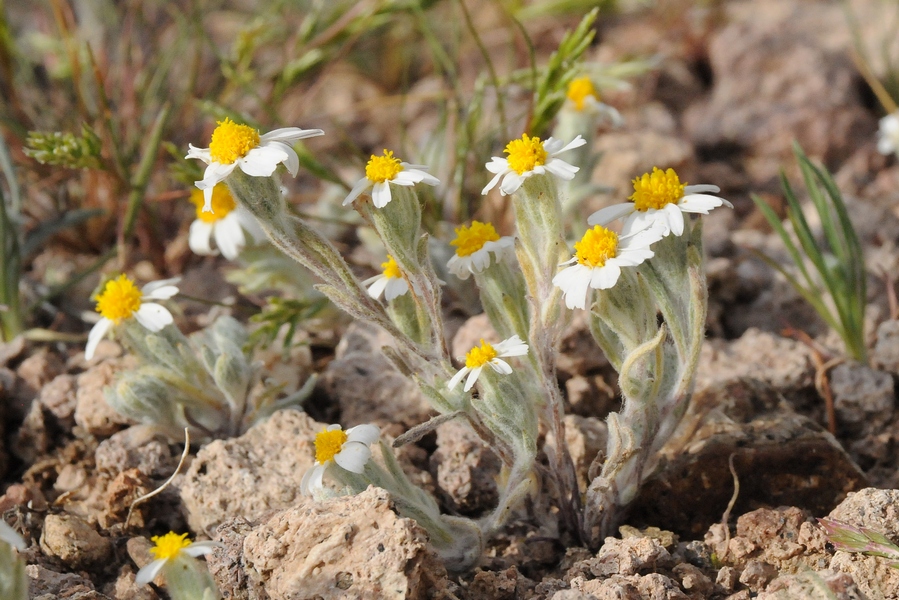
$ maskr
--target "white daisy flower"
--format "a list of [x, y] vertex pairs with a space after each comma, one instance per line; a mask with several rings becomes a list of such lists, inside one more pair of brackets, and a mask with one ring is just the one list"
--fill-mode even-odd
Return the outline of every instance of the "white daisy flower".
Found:
[[409, 290], [409, 286], [394, 258], [388, 255], [388, 260], [381, 264], [382, 274], [375, 276], [364, 281], [362, 283], [369, 286], [367, 291], [370, 297], [378, 299], [383, 292], [388, 303], [399, 296], [406, 294]]
[[599, 95], [595, 89], [589, 77], [584, 76], [571, 81], [568, 86], [565, 107], [569, 110], [595, 115], [611, 122], [613, 126], [617, 127], [623, 124], [623, 119], [617, 109], [600, 101]]
[[301, 482], [301, 493], [305, 495], [313, 495], [322, 488], [324, 475], [329, 466], [334, 463], [347, 471], [358, 474], [363, 473], [365, 466], [371, 457], [371, 451], [370, 446], [378, 440], [381, 431], [377, 426], [369, 424], [359, 425], [343, 431], [340, 425], [334, 424], [316, 435], [314, 443], [316, 460], [314, 466], [305, 473]]
[[170, 564], [184, 568], [190, 568], [185, 565], [176, 565], [183, 555], [193, 558], [210, 553], [217, 548], [223, 548], [224, 544], [214, 541], [191, 542], [186, 533], [178, 535], [172, 531], [162, 536], [154, 536], [150, 539], [156, 544], [150, 551], [156, 559], [140, 569], [136, 575], [135, 582], [139, 585], [147, 584], [154, 580], [161, 570]]
[[7, 524], [4, 520], [0, 519], [0, 541], [4, 542], [19, 551], [23, 551], [28, 547], [23, 537], [15, 531], [12, 527]]
[[392, 200], [389, 184], [411, 187], [417, 183], [423, 183], [433, 186], [439, 185], [439, 180], [427, 172], [428, 167], [423, 165], [414, 165], [404, 162], [393, 156], [393, 152], [384, 149], [383, 156], [371, 155], [365, 170], [366, 176], [358, 181], [354, 186], [343, 202], [344, 206], [350, 204], [366, 190], [372, 188], [371, 196], [375, 207], [382, 208]]
[[899, 154], [899, 112], [895, 112], [880, 119], [879, 123], [877, 148], [880, 153], [885, 154], [895, 153]]
[[678, 236], [684, 232], [684, 213], [695, 213], [708, 214], [711, 209], [722, 206], [733, 207], [727, 200], [707, 194], [706, 192], [718, 193], [721, 189], [714, 185], [687, 185], [681, 183], [675, 171], [670, 168], [664, 171], [654, 166], [652, 173], [647, 173], [633, 180], [634, 192], [629, 198], [630, 202], [611, 205], [592, 214], [588, 219], [588, 224], [604, 226], [620, 217], [625, 219], [622, 229], [622, 236], [637, 232], [651, 227], [656, 221], [665, 227], [665, 235], [672, 233]]
[[608, 289], [614, 286], [620, 277], [621, 267], [634, 267], [655, 255], [649, 246], [664, 237], [665, 233], [663, 228], [659, 223], [650, 228], [627, 236], [621, 236], [610, 230], [598, 225], [587, 231], [580, 242], [575, 243], [575, 256], [564, 264], [576, 263], [558, 272], [551, 282], [563, 291], [566, 305], [569, 309], [586, 309], [590, 289]]
[[220, 122], [212, 134], [209, 148], [198, 148], [190, 145], [186, 158], [200, 159], [208, 165], [201, 181], [195, 182], [196, 186], [204, 192], [204, 211], [212, 211], [212, 191], [215, 185], [225, 180], [235, 168], [239, 167], [247, 175], [259, 177], [268, 177], [272, 175], [279, 164], [284, 163], [291, 175], [295, 176], [299, 168], [299, 158], [291, 146], [299, 140], [325, 134], [321, 129], [304, 130], [294, 127], [277, 129], [260, 136], [258, 130], [246, 125], [240, 125], [227, 118]]
[[447, 388], [452, 390], [459, 384], [464, 376], [469, 373], [463, 388], [465, 392], [469, 391], [477, 381], [485, 365], [489, 365], [495, 372], [502, 374], [508, 374], [512, 373], [512, 367], [500, 358], [523, 356], [528, 353], [528, 345], [517, 334], [494, 345], [488, 343], [482, 338], [480, 346], [476, 346], [467, 353], [465, 359], [465, 366], [457, 372], [448, 383]]
[[218, 184], [213, 189], [211, 201], [211, 211], [204, 211], [204, 192], [198, 189], [192, 191], [191, 200], [196, 206], [196, 219], [191, 224], [188, 238], [189, 246], [194, 253], [201, 255], [213, 255], [218, 253], [211, 246], [210, 242], [214, 237], [216, 246], [226, 259], [235, 260], [247, 242], [247, 233], [254, 239], [264, 238], [264, 233], [253, 216], [242, 207], [238, 206], [225, 184]]
[[494, 252], [496, 263], [514, 254], [514, 236], [499, 236], [492, 224], [473, 221], [470, 226], [463, 225], [455, 229], [456, 237], [450, 244], [456, 247], [455, 255], [447, 262], [447, 269], [461, 279], [466, 280], [472, 273], [480, 273], [491, 264], [491, 252]]
[[486, 165], [487, 170], [496, 175], [482, 190], [482, 194], [486, 194], [502, 180], [500, 191], [503, 196], [516, 192], [521, 186], [526, 178], [536, 174], [550, 173], [564, 180], [572, 180], [579, 169], [557, 158], [558, 154], [585, 145], [586, 141], [579, 135], [571, 142], [563, 147], [563, 142], [551, 137], [543, 142], [537, 137], [530, 137], [526, 134], [522, 134], [522, 138], [510, 141], [504, 151], [509, 158], [492, 157], [491, 162]]
[[97, 298], [96, 310], [102, 317], [90, 331], [85, 352], [85, 360], [90, 360], [93, 356], [97, 346], [113, 326], [133, 317], [143, 326], [151, 332], [157, 332], [173, 322], [173, 316], [164, 306], [149, 301], [169, 299], [178, 293], [178, 289], [175, 285], [181, 278], [176, 278], [149, 283], [139, 290], [131, 279], [123, 274], [116, 279], [109, 280]]

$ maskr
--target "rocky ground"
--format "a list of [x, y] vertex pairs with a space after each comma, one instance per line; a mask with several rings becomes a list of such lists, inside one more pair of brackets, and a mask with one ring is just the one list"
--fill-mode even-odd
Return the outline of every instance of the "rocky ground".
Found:
[[[163, 587], [134, 585], [134, 573], [150, 560], [148, 536], [171, 529], [222, 541], [226, 547], [208, 557], [208, 565], [227, 599], [372, 598], [503, 600], [834, 598], [899, 599], [899, 572], [885, 559], [833, 550], [815, 519], [826, 516], [874, 529], [899, 542], [899, 423], [895, 385], [899, 370], [899, 323], [880, 273], [895, 273], [899, 235], [899, 162], [876, 152], [877, 105], [849, 57], [850, 35], [840, 3], [792, 0], [711, 3], [714, 9], [649, 20], [637, 15], [604, 19], [591, 59], [603, 61], [658, 54], [660, 69], [632, 89], [608, 97], [625, 115], [626, 125], [599, 138], [604, 157], [593, 179], [625, 191], [632, 177], [657, 165], [674, 167], [690, 183], [716, 183], [736, 209], [714, 211], [705, 224], [710, 301], [708, 330], [692, 409], [630, 513], [625, 527], [596, 552], [570, 545], [530, 507], [515, 515], [474, 572], [448, 575], [418, 525], [393, 513], [386, 493], [378, 489], [321, 504], [299, 495], [300, 477], [313, 462], [312, 439], [323, 423], [376, 423], [391, 437], [428, 418], [429, 410], [420, 393], [382, 357], [380, 333], [355, 323], [336, 333], [305, 361], [322, 372], [309, 412], [283, 410], [241, 436], [196, 447], [170, 488], [128, 512], [134, 501], [172, 476], [180, 459], [181, 446], [116, 414], [103, 400], [102, 389], [132, 363], [113, 342], [104, 342], [90, 363], [78, 348], [15, 342], [0, 346], [0, 396], [8, 435], [0, 453], [3, 483], [0, 512], [30, 543], [25, 554], [33, 599], [148, 600], [166, 597]], [[794, 139], [835, 173], [865, 248], [869, 271], [870, 367], [844, 361], [822, 367], [842, 346], [791, 288], [753, 253], [785, 257], [781, 241], [767, 229], [748, 194], [780, 203], [779, 169], [794, 169], [791, 146]], [[404, 468], [451, 512], [477, 517], [496, 504], [499, 459], [464, 427], [452, 422], [400, 452]], [[596, 348], [583, 322], [575, 320], [562, 345], [558, 374], [570, 406], [566, 435], [583, 484], [606, 440], [604, 415], [617, 408], [614, 372]], [[485, 332], [484, 316], [458, 319], [452, 346], [458, 356]], [[867, 36], [884, 35], [875, 0], [854, 3]], [[836, 418], [835, 434], [828, 433], [821, 381], [831, 386]], [[185, 272], [185, 286], [210, 287], [208, 269]], [[31, 268], [47, 270], [55, 263], [50, 249]], [[791, 327], [815, 338], [813, 346], [784, 333]]]

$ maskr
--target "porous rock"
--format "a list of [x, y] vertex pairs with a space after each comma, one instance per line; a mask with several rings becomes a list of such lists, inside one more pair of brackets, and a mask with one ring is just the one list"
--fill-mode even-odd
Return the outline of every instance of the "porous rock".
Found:
[[119, 574], [115, 581], [111, 583], [103, 589], [105, 594], [114, 600], [159, 600], [159, 597], [151, 586], [137, 584], [135, 580], [136, 575], [130, 566], [126, 565], [120, 569]]
[[334, 498], [323, 503], [303, 498], [294, 507], [276, 514], [248, 535], [243, 547], [245, 565], [251, 578], [261, 583], [272, 600], [292, 600], [298, 598], [381, 600], [397, 599], [420, 600], [428, 596], [429, 588], [445, 574], [440, 562], [428, 547], [426, 533], [414, 521], [396, 516], [390, 509], [388, 492], [371, 487], [359, 495]]
[[620, 539], [610, 537], [606, 538], [595, 559], [590, 561], [590, 570], [595, 577], [607, 577], [611, 575], [631, 575], [654, 570], [658, 568], [671, 566], [672, 558], [669, 552], [657, 539], [650, 537], [631, 537]]
[[614, 575], [606, 579], [587, 580], [579, 584], [578, 588], [582, 591], [593, 595], [599, 600], [642, 600], [647, 598], [663, 600], [688, 600], [688, 597], [673, 580], [659, 573], [652, 573], [645, 575]]
[[215, 540], [222, 543], [224, 547], [206, 557], [207, 568], [224, 596], [230, 600], [269, 600], [261, 583], [250, 579], [244, 566], [243, 553], [243, 546], [246, 536], [253, 531], [254, 524], [240, 516], [220, 524], [216, 529]]
[[106, 401], [103, 391], [105, 387], [112, 385], [119, 371], [136, 367], [136, 359], [130, 356], [119, 359], [111, 359], [91, 368], [77, 377], [76, 407], [74, 415], [75, 421], [78, 425], [93, 435], [100, 437], [107, 437], [129, 425], [135, 422], [116, 412]]
[[336, 399], [340, 407], [342, 421], [349, 427], [364, 423], [413, 425], [427, 420], [431, 412], [417, 385], [409, 378], [400, 373], [384, 355], [382, 347], [394, 345], [392, 338], [378, 327], [357, 321], [352, 323], [336, 348], [335, 359], [329, 363], [320, 381], [330, 396]]
[[151, 427], [137, 425], [114, 434], [99, 444], [95, 452], [95, 458], [97, 469], [114, 475], [129, 469], [137, 469], [147, 477], [166, 478], [172, 474], [177, 463], [171, 452], [164, 436]]
[[63, 374], [56, 377], [42, 388], [38, 396], [38, 401], [47, 410], [64, 426], [71, 427], [74, 423], [74, 415], [76, 404], [77, 379], [74, 375]]
[[38, 564], [32, 564], [25, 567], [29, 582], [29, 597], [34, 598], [43, 596], [56, 597], [63, 592], [86, 592], [94, 589], [92, 582], [76, 573], [61, 573], [50, 570]]
[[894, 411], [895, 397], [893, 378], [889, 373], [872, 369], [864, 365], [848, 363], [844, 363], [835, 367], [830, 373], [830, 383], [838, 425], [844, 434], [866, 435], [880, 433], [891, 419]]
[[45, 554], [58, 558], [72, 568], [85, 568], [99, 564], [108, 558], [112, 550], [111, 540], [102, 536], [83, 520], [73, 515], [48, 515], [45, 520], [40, 542], [41, 549]]
[[499, 474], [501, 465], [499, 458], [466, 423], [454, 420], [441, 424], [437, 429], [437, 447], [430, 459], [430, 471], [436, 482], [439, 494], [443, 500], [453, 511], [468, 515], [479, 514], [494, 507], [499, 499], [496, 478]]
[[201, 448], [186, 474], [181, 489], [181, 496], [191, 528], [195, 531], [210, 533], [216, 525], [234, 517], [257, 519], [266, 512], [291, 506], [300, 495], [300, 484], [304, 472], [314, 464], [314, 436], [326, 426], [316, 422], [305, 413], [289, 409], [276, 412], [267, 420], [254, 426], [241, 437], [214, 441]]
[[844, 573], [828, 569], [821, 571], [813, 572], [807, 571], [779, 576], [770, 583], [765, 590], [756, 596], [756, 600], [864, 600], [865, 598], [851, 577]]
[[880, 368], [893, 373], [899, 373], [899, 320], [887, 320], [880, 324], [877, 329], [877, 340], [871, 353], [871, 358], [873, 363]]

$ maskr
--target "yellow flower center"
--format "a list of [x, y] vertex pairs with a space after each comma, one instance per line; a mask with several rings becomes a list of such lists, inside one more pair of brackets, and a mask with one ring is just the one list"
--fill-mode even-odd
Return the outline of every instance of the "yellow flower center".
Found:
[[597, 225], [585, 233], [581, 241], [575, 243], [576, 256], [579, 263], [589, 267], [602, 267], [607, 260], [616, 256], [618, 247], [618, 234], [604, 227]]
[[473, 221], [470, 227], [463, 225], [455, 229], [456, 239], [451, 242], [451, 245], [457, 247], [456, 254], [461, 257], [468, 256], [480, 250], [486, 242], [499, 240], [500, 238], [492, 224]]
[[334, 430], [326, 430], [317, 434], [314, 441], [316, 451], [315, 456], [317, 462], [323, 464], [331, 460], [341, 451], [342, 447], [348, 438], [346, 432], [340, 429]]
[[584, 110], [585, 100], [589, 97], [599, 98], [592, 83], [588, 77], [583, 77], [572, 80], [568, 87], [567, 94], [567, 98], [574, 103], [576, 110], [580, 111]]
[[466, 359], [465, 366], [472, 369], [482, 366], [497, 357], [497, 353], [493, 346], [488, 343], [483, 339], [480, 339], [481, 346], [472, 348], [466, 355]]
[[378, 156], [372, 155], [366, 166], [366, 178], [375, 183], [381, 183], [394, 179], [403, 169], [400, 160], [393, 156], [393, 152], [385, 149], [382, 156]]
[[106, 318], [118, 324], [124, 319], [131, 317], [141, 306], [142, 293], [126, 275], [122, 274], [116, 279], [108, 280], [102, 292], [97, 298], [96, 311]]
[[678, 176], [674, 170], [670, 168], [664, 171], [654, 166], [652, 173], [645, 173], [640, 177], [633, 180], [634, 192], [628, 199], [634, 202], [636, 210], [645, 212], [650, 209], [660, 209], [671, 203], [677, 203], [683, 196], [686, 183], [681, 183]]
[[547, 153], [541, 141], [538, 137], [530, 137], [526, 134], [522, 134], [522, 138], [510, 141], [506, 147], [504, 152], [508, 154], [508, 161], [509, 167], [520, 175], [532, 170], [537, 166], [544, 165], [547, 159]]
[[237, 124], [227, 117], [224, 121], [219, 121], [218, 125], [212, 134], [209, 150], [212, 161], [223, 164], [231, 164], [246, 154], [259, 145], [260, 139], [259, 131], [246, 125]]
[[162, 536], [154, 536], [150, 539], [155, 543], [155, 547], [151, 548], [150, 551], [153, 555], [155, 559], [170, 559], [174, 558], [185, 548], [191, 545], [191, 540], [187, 538], [188, 533], [180, 534], [170, 532]]
[[381, 263], [382, 274], [389, 279], [402, 278], [402, 273], [398, 265], [395, 260], [392, 256], [388, 255], [388, 261]]
[[235, 209], [237, 205], [227, 186], [223, 184], [218, 184], [213, 188], [211, 206], [212, 204], [212, 212], [204, 211], [204, 196], [203, 191], [196, 188], [192, 190], [190, 199], [196, 207], [196, 217], [200, 220], [207, 223], [213, 223], [222, 219]]

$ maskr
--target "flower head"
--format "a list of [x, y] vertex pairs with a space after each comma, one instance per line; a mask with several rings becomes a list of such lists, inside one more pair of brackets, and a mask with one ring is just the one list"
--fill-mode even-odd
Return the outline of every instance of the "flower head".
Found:
[[466, 392], [470, 390], [476, 382], [485, 366], [490, 366], [493, 371], [502, 374], [508, 374], [512, 373], [512, 367], [506, 362], [500, 359], [508, 357], [521, 356], [528, 354], [528, 346], [517, 334], [496, 344], [491, 344], [482, 339], [480, 345], [473, 348], [466, 354], [464, 367], [455, 374], [448, 383], [448, 389], [452, 390], [458, 385], [466, 374], [468, 374], [463, 390]]
[[473, 273], [480, 273], [491, 264], [491, 252], [493, 252], [497, 262], [510, 255], [514, 250], [514, 238], [510, 236], [500, 237], [492, 224], [473, 221], [470, 226], [463, 225], [455, 229], [456, 237], [450, 244], [456, 248], [455, 254], [447, 263], [447, 269], [461, 279], [466, 279]]
[[689, 185], [681, 182], [676, 172], [670, 168], [664, 171], [654, 166], [652, 173], [647, 173], [633, 180], [634, 192], [629, 198], [630, 202], [611, 205], [592, 214], [588, 219], [588, 224], [604, 226], [620, 217], [625, 219], [622, 229], [624, 235], [641, 231], [659, 223], [664, 227], [665, 235], [672, 233], [679, 236], [684, 232], [684, 220], [683, 213], [695, 213], [708, 214], [711, 209], [722, 206], [733, 208], [731, 203], [721, 198], [707, 194], [706, 192], [719, 193], [720, 189], [713, 185]]
[[899, 110], [880, 119], [878, 133], [878, 151], [883, 154], [895, 153], [899, 154]]
[[365, 190], [372, 188], [371, 197], [376, 208], [384, 208], [392, 199], [390, 188], [390, 184], [410, 187], [418, 183], [423, 183], [433, 186], [439, 185], [439, 180], [427, 172], [427, 166], [421, 165], [414, 165], [404, 162], [394, 156], [393, 152], [385, 149], [382, 156], [371, 155], [365, 170], [366, 176], [358, 181], [344, 200], [342, 205], [348, 205], [361, 195]]
[[371, 456], [370, 446], [378, 440], [380, 433], [379, 427], [369, 424], [363, 424], [343, 431], [340, 425], [335, 424], [330, 426], [316, 435], [314, 443], [316, 460], [314, 466], [305, 473], [301, 482], [301, 492], [305, 495], [310, 495], [322, 489], [324, 474], [331, 464], [335, 463], [344, 470], [359, 474], [363, 473], [364, 468]]
[[557, 158], [558, 154], [585, 145], [586, 141], [579, 135], [571, 142], [563, 147], [563, 142], [552, 138], [542, 141], [537, 136], [531, 137], [523, 133], [521, 138], [510, 141], [504, 150], [508, 158], [493, 157], [486, 167], [490, 172], [496, 174], [483, 189], [481, 194], [486, 194], [502, 180], [500, 187], [501, 195], [508, 195], [517, 191], [526, 179], [532, 175], [550, 173], [564, 180], [572, 180], [579, 169]]
[[382, 274], [375, 276], [364, 281], [362, 285], [368, 285], [368, 294], [373, 298], [378, 299], [383, 292], [388, 302], [408, 292], [410, 287], [394, 258], [388, 255], [387, 260], [381, 264]]
[[200, 159], [208, 165], [202, 180], [196, 182], [196, 186], [204, 192], [204, 211], [213, 211], [212, 198], [214, 186], [227, 178], [235, 168], [239, 167], [247, 176], [268, 177], [272, 175], [279, 164], [284, 163], [291, 174], [295, 176], [299, 167], [299, 159], [291, 145], [300, 140], [325, 134], [321, 129], [305, 130], [294, 127], [277, 129], [262, 135], [255, 128], [237, 123], [228, 118], [219, 122], [212, 134], [209, 148], [198, 148], [190, 145], [186, 158]]
[[584, 76], [573, 80], [568, 84], [565, 107], [576, 112], [595, 115], [609, 120], [615, 127], [620, 126], [623, 122], [621, 115], [615, 108], [600, 101], [600, 98], [589, 77]]
[[597, 225], [587, 231], [579, 242], [575, 243], [575, 253], [572, 259], [565, 264], [574, 263], [557, 273], [553, 280], [553, 284], [562, 290], [567, 308], [586, 308], [589, 289], [608, 289], [614, 286], [620, 277], [621, 267], [634, 267], [655, 255], [649, 246], [660, 240], [664, 235], [662, 226], [657, 224], [648, 229], [626, 236], [620, 236], [607, 228]]
[[192, 251], [201, 255], [213, 255], [217, 253], [209, 244], [214, 237], [217, 248], [227, 259], [232, 260], [236, 258], [247, 242], [245, 231], [255, 239], [263, 238], [264, 234], [255, 219], [244, 209], [237, 204], [225, 184], [218, 184], [213, 188], [211, 200], [211, 212], [204, 210], [205, 203], [204, 192], [198, 189], [192, 191], [191, 200], [196, 207], [196, 220], [191, 224], [188, 241]]
[[152, 332], [157, 332], [174, 321], [171, 314], [164, 306], [148, 301], [169, 299], [179, 292], [175, 284], [180, 280], [176, 278], [149, 283], [139, 290], [131, 279], [122, 273], [118, 278], [107, 281], [102, 291], [97, 297], [96, 310], [102, 317], [90, 331], [84, 357], [88, 360], [92, 358], [98, 344], [113, 326], [133, 317], [143, 326]]
[[146, 584], [154, 580], [159, 573], [166, 565], [177, 561], [184, 555], [192, 557], [208, 554], [217, 548], [225, 547], [222, 543], [213, 541], [191, 542], [187, 533], [178, 535], [172, 531], [162, 536], [154, 536], [150, 539], [155, 545], [149, 550], [155, 560], [140, 569], [135, 578], [137, 584]]

